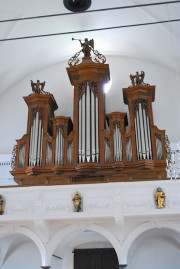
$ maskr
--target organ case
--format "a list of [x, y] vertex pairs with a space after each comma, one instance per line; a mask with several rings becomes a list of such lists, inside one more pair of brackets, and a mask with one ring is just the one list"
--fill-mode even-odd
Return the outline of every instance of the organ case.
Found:
[[53, 95], [44, 91], [45, 82], [31, 83], [33, 93], [26, 97], [24, 99], [28, 106], [27, 134], [17, 141], [17, 145], [14, 149], [15, 156], [12, 173], [16, 182], [20, 185], [34, 185], [92, 183], [98, 183], [120, 181], [129, 181], [166, 179], [166, 160], [165, 131], [158, 129], [154, 124], [153, 118], [152, 103], [155, 98], [155, 87], [144, 83], [144, 72], [138, 73], [134, 76], [130, 75], [132, 85], [123, 89], [124, 102], [128, 105], [129, 111], [129, 124], [128, 125], [127, 114], [120, 112], [113, 112], [106, 115], [104, 85], [110, 81], [109, 65], [105, 63], [104, 58], [91, 47], [89, 48], [102, 59], [102, 61], [94, 60], [89, 54], [85, 54], [80, 64], [76, 59], [74, 63], [71, 61], [67, 71], [70, 81], [74, 89], [74, 98], [73, 123], [69, 117], [55, 116], [54, 112], [58, 107]]

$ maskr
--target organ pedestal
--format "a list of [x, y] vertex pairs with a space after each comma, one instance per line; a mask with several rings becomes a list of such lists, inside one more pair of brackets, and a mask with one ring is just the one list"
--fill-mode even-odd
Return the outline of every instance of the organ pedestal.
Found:
[[[129, 111], [129, 124], [126, 113], [118, 112], [113, 112], [106, 115], [104, 86], [110, 79], [109, 68], [108, 64], [105, 64], [104, 57], [92, 48], [90, 49], [104, 61], [93, 60], [92, 57], [84, 57], [80, 64], [76, 59], [73, 65], [71, 60], [67, 71], [70, 81], [74, 89], [74, 101], [73, 122], [69, 117], [57, 116], [55, 118], [54, 112], [57, 108], [57, 104], [52, 94], [43, 91], [45, 83], [36, 82], [31, 84], [33, 92], [24, 99], [28, 106], [27, 132], [21, 139], [17, 140], [17, 144], [14, 150], [15, 159], [12, 172], [15, 180], [19, 185], [42, 185], [113, 182], [118, 181], [130, 181], [149, 180], [166, 179], [166, 164], [165, 131], [158, 129], [154, 124], [153, 118], [152, 103], [155, 98], [155, 86], [151, 86], [143, 82], [144, 72], [139, 75], [137, 71], [135, 76], [130, 75], [132, 83], [130, 87], [123, 89], [124, 102], [128, 105]], [[91, 42], [86, 44], [90, 46]]]

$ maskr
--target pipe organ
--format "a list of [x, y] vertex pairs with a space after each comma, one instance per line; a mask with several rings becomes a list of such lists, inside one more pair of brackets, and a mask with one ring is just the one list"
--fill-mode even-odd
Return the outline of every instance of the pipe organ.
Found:
[[21, 139], [17, 140], [17, 144], [14, 148], [13, 156], [15, 156], [12, 166], [13, 168], [12, 173], [16, 182], [20, 185], [66, 184], [106, 182], [121, 181], [131, 181], [161, 179], [165, 179], [166, 175], [165, 171], [166, 165], [165, 131], [158, 129], [154, 124], [153, 120], [152, 103], [155, 98], [155, 87], [144, 83], [144, 71], [140, 75], [137, 71], [135, 76], [130, 75], [132, 85], [123, 89], [124, 103], [128, 105], [129, 111], [129, 124], [126, 113], [118, 112], [113, 112], [106, 115], [104, 86], [110, 79], [109, 66], [105, 62], [105, 57], [94, 50], [88, 42], [89, 50], [94, 52], [98, 59], [84, 55], [80, 64], [76, 57], [81, 53], [79, 52], [70, 59], [67, 71], [70, 81], [74, 89], [74, 101], [73, 122], [69, 117], [55, 116], [54, 112], [58, 107], [53, 95], [44, 91], [45, 82], [41, 83], [38, 81], [35, 83], [31, 81], [33, 93], [23, 98], [28, 106], [27, 132]]

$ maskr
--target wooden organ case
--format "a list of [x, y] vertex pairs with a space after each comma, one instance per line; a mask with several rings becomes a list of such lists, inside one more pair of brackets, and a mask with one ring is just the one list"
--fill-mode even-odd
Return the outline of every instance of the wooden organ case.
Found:
[[[28, 106], [28, 112], [27, 133], [21, 139], [17, 140], [17, 144], [14, 148], [13, 152], [12, 173], [16, 182], [20, 185], [28, 186], [33, 185], [44, 185], [113, 182], [166, 179], [166, 160], [165, 131], [159, 129], [154, 125], [153, 118], [152, 103], [155, 98], [155, 87], [144, 83], [144, 72], [138, 73], [134, 75], [130, 75], [132, 86], [123, 89], [124, 102], [128, 105], [130, 122], [128, 126], [127, 113], [115, 112], [106, 114], [105, 107], [105, 100], [104, 85], [110, 81], [109, 65], [105, 63], [105, 57], [96, 50], [94, 50], [94, 44], [92, 40], [85, 39], [84, 43], [81, 42], [82, 49], [69, 60], [69, 66], [67, 69], [70, 81], [74, 88], [74, 100], [73, 123], [70, 118], [61, 116], [55, 116], [54, 112], [58, 107], [53, 95], [44, 90], [45, 83], [31, 81], [32, 93], [24, 99]], [[80, 63], [78, 55], [83, 51], [84, 55]], [[95, 58], [90, 55], [94, 52]]]

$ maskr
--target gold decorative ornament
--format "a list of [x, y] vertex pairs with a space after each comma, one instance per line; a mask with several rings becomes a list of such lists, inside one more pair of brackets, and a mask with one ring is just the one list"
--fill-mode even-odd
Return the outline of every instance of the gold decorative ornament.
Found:
[[157, 190], [154, 195], [156, 205], [158, 209], [164, 208], [166, 204], [165, 201], [166, 197], [165, 194], [159, 186], [157, 189]]
[[74, 195], [73, 200], [72, 198], [73, 204], [73, 211], [76, 212], [81, 212], [82, 210], [82, 199], [80, 194], [78, 193], [80, 192], [76, 192]]
[[0, 196], [0, 215], [3, 215], [4, 211], [4, 206], [3, 208], [4, 200], [2, 196], [1, 194]]

